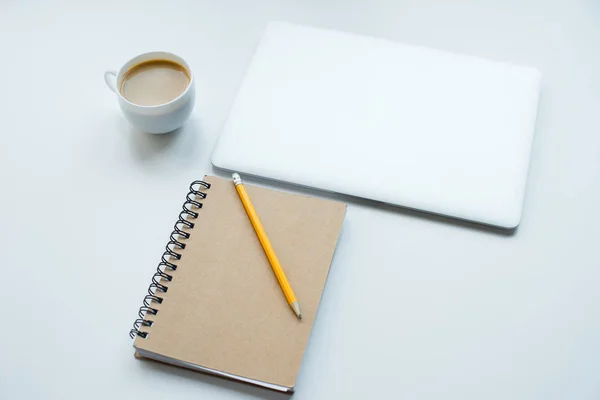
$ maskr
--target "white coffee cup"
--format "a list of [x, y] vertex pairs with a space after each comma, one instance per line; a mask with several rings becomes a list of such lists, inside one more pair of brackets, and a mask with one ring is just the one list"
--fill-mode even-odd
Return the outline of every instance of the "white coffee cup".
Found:
[[[187, 62], [177, 55], [167, 52], [148, 52], [140, 55], [130, 60], [121, 67], [118, 72], [112, 71], [106, 71], [104, 75], [105, 82], [110, 89], [117, 94], [120, 107], [128, 121], [136, 128], [144, 132], [156, 134], [160, 134], [170, 132], [182, 126], [190, 116], [193, 109], [195, 100], [194, 77], [192, 71]], [[143, 62], [156, 59], [171, 61], [181, 65], [186, 68], [190, 75], [190, 81], [184, 92], [176, 98], [164, 104], [149, 106], [138, 105], [131, 102], [124, 98], [120, 91], [120, 84], [124, 74], [134, 66]]]

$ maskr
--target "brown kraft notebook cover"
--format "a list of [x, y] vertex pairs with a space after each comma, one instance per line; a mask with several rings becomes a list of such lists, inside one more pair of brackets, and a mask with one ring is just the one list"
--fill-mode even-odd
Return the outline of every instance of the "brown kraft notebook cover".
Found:
[[133, 345], [140, 356], [281, 391], [294, 391], [297, 376], [329, 270], [347, 206], [338, 202], [277, 191], [249, 185], [245, 186], [297, 297], [302, 310], [302, 320], [298, 320], [288, 305], [231, 180], [206, 175], [204, 181], [210, 184], [210, 188], [199, 187], [206, 196], [192, 194], [187, 197], [203, 204], [201, 208], [190, 208], [199, 215], [188, 220], [195, 224], [193, 228], [177, 225], [190, 237], [175, 236], [186, 248], [173, 248], [182, 257], [166, 257], [177, 269], [166, 268], [165, 273], [173, 278], [169, 281], [159, 275], [157, 281], [166, 288], [166, 293], [157, 288], [154, 295], [161, 299], [160, 303], [146, 298], [146, 302], [156, 313], [141, 314], [147, 323], [138, 322], [132, 331], [137, 334]]

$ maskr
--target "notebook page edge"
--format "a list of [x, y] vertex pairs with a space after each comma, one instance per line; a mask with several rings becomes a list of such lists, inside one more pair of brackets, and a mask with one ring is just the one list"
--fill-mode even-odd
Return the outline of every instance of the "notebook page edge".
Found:
[[157, 353], [141, 349], [134, 346], [136, 350], [137, 358], [144, 359], [144, 358], [153, 360], [179, 367], [201, 372], [219, 377], [250, 384], [285, 393], [293, 393], [295, 388], [296, 387], [289, 387], [262, 381], [233, 374], [222, 371], [183, 361]]

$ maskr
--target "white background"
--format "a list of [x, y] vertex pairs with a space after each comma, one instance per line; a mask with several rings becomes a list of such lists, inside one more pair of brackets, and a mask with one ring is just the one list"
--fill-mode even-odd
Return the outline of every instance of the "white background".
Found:
[[[49, 2], [5, 0], [0, 3], [0, 240], [3, 278], [0, 290], [0, 399], [30, 398], [287, 399], [282, 395], [180, 369], [135, 360], [128, 333], [191, 180], [213, 172], [208, 158], [266, 22], [278, 18], [538, 67], [544, 73], [538, 120], [521, 228], [512, 235], [350, 198], [347, 218], [293, 399], [600, 399], [600, 225], [600, 3], [593, 0], [432, 1], [284, 0], [157, 1]], [[197, 76], [197, 103], [193, 117], [181, 131], [167, 136], [149, 136], [133, 131], [120, 114], [114, 94], [106, 88], [101, 75], [140, 52], [163, 49], [178, 53], [188, 60]]]

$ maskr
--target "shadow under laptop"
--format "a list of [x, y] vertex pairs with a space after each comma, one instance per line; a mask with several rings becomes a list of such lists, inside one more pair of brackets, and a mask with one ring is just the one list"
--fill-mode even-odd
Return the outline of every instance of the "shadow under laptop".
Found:
[[[512, 236], [518, 231], [518, 226], [513, 229], [506, 229], [451, 217], [445, 216], [424, 211], [390, 204], [378, 201], [350, 195], [335, 193], [317, 189], [259, 177], [243, 174], [242, 176], [244, 180], [251, 184], [257, 184], [277, 190], [283, 190], [304, 195], [325, 198], [340, 201], [352, 205], [357, 205], [371, 207], [376, 207], [377, 209], [406, 216], [413, 218], [424, 219], [435, 223], [439, 223], [451, 225], [466, 229], [476, 230], [486, 233], [508, 237]], [[213, 166], [213, 170], [217, 176], [231, 179], [231, 172]]]
[[180, 367], [166, 364], [150, 359], [144, 359], [139, 363], [140, 368], [149, 370], [154, 373], [162, 373], [181, 378], [190, 380], [203, 384], [215, 386], [221, 389], [231, 391], [258, 399], [275, 400], [288, 400], [292, 398], [293, 393], [284, 393], [246, 383], [195, 371]]

